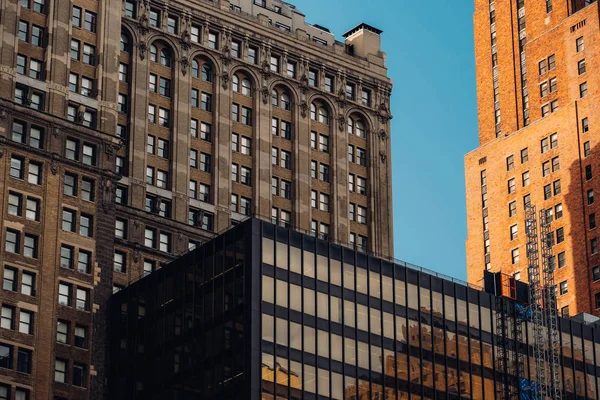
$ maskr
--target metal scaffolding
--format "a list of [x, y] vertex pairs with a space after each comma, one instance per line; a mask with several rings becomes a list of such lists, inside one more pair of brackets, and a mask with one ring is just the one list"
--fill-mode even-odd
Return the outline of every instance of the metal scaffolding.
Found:
[[555, 264], [552, 260], [552, 252], [551, 254], [552, 240], [551, 221], [549, 216], [544, 210], [540, 210], [540, 231], [543, 240], [541, 245], [542, 261], [543, 282], [545, 309], [544, 307], [547, 331], [547, 346], [548, 350], [547, 359], [547, 363], [549, 368], [548, 375], [549, 384], [545, 388], [545, 395], [551, 399], [561, 399], [560, 380], [560, 359], [559, 361], [560, 347], [558, 333], [558, 317], [557, 312], [556, 289], [554, 281], [554, 270]]
[[[525, 208], [525, 229], [527, 241], [528, 276], [529, 292], [529, 310], [528, 314], [532, 323], [533, 339], [533, 356], [535, 368], [535, 386], [531, 385], [531, 399], [545, 399], [546, 377], [545, 369], [546, 363], [546, 355], [545, 348], [546, 338], [544, 334], [544, 328], [543, 295], [540, 278], [540, 274], [536, 209], [533, 204], [527, 204]], [[542, 235], [544, 241], [548, 238]]]

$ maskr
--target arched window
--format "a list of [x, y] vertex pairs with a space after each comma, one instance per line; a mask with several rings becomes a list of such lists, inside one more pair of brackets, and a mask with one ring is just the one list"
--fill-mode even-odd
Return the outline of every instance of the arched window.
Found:
[[197, 60], [193, 60], [192, 63], [192, 77], [195, 78], [199, 78], [200, 70], [199, 64]]
[[354, 122], [352, 118], [350, 117], [348, 117], [347, 122], [347, 130], [348, 134], [354, 134]]
[[213, 75], [211, 66], [207, 64], [203, 64], [202, 69], [202, 80], [206, 82], [213, 82]]
[[329, 118], [327, 109], [325, 107], [321, 106], [319, 109], [319, 122], [325, 124], [329, 124]]
[[239, 92], [240, 90], [239, 82], [239, 78], [235, 73], [232, 78], [232, 90], [235, 92]]
[[158, 53], [157, 49], [155, 45], [151, 45], [150, 48], [150, 60], [153, 62], [157, 62], [158, 54]]
[[246, 96], [251, 96], [252, 94], [252, 90], [250, 81], [247, 79], [243, 79], [242, 82], [242, 94]]
[[272, 95], [272, 106], [274, 107], [278, 107], [279, 105], [279, 97], [278, 92], [274, 89], [273, 88]]
[[291, 110], [291, 106], [290, 97], [287, 93], [283, 92], [281, 95], [281, 108], [287, 111], [289, 111]]
[[130, 43], [128, 35], [126, 33], [122, 32], [121, 34], [120, 45], [120, 50], [126, 52], [130, 52]]
[[317, 120], [316, 106], [313, 102], [310, 107], [311, 119], [315, 121]]
[[357, 136], [362, 138], [366, 138], [366, 131], [365, 126], [363, 122], [359, 120], [358, 119], [355, 123], [355, 132]]
[[169, 49], [165, 48], [162, 48], [160, 52], [160, 64], [166, 67], [171, 67], [172, 65], [171, 55]]

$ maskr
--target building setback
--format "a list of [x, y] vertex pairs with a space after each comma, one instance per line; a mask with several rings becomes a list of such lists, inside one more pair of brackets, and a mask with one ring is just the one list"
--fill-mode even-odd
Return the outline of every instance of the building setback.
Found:
[[[408, 264], [381, 259], [256, 219], [249, 219], [163, 268], [111, 296], [110, 370], [110, 399], [305, 399], [370, 399], [447, 398], [498, 399], [507, 387], [519, 398], [530, 398], [535, 374], [530, 323], [526, 321], [526, 304], [431, 274]], [[597, 325], [560, 318], [561, 389], [565, 399], [596, 399], [600, 380], [600, 330]], [[516, 297], [527, 298], [527, 285], [516, 285]], [[489, 275], [485, 286], [493, 289], [495, 276]], [[498, 315], [503, 322], [503, 333], [498, 333]], [[505, 354], [504, 363], [499, 363], [499, 354]]]
[[0, 17], [0, 264], [3, 283], [0, 289], [0, 399], [104, 399], [107, 368], [106, 317], [108, 296], [114, 291], [151, 272], [250, 215], [259, 215], [339, 243], [348, 243], [374, 254], [393, 255], [390, 136], [390, 97], [392, 88], [380, 43], [380, 30], [363, 23], [346, 33], [342, 43], [325, 27], [306, 23], [304, 15], [291, 4], [275, 0], [122, 1], [112, 0], [5, 0]]
[[574, 315], [583, 312], [600, 315], [600, 275], [598, 248], [597, 225], [598, 161], [597, 107], [599, 90], [598, 69], [598, 44], [600, 24], [597, 1], [529, 1], [503, 2], [491, 0], [476, 0], [474, 17], [480, 147], [465, 156], [467, 199], [468, 237], [466, 242], [468, 282], [480, 283], [485, 270], [502, 272], [527, 280], [527, 265], [525, 219], [525, 204], [531, 204], [547, 215], [552, 222], [548, 239], [552, 246], [552, 258], [549, 263], [556, 268], [554, 280], [558, 289], [558, 306], [561, 314]]

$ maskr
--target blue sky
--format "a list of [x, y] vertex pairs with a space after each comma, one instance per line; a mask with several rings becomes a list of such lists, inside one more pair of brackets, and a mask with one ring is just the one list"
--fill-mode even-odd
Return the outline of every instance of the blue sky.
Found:
[[326, 26], [342, 41], [341, 35], [363, 21], [383, 30], [382, 46], [387, 55], [387, 67], [394, 84], [392, 99], [392, 145], [394, 206], [395, 254], [397, 258], [461, 279], [466, 278], [465, 246], [466, 228], [463, 156], [477, 146], [477, 118], [472, 23], [473, 1], [430, 0], [426, 1], [392, 0], [291, 0], [307, 17], [307, 22]]

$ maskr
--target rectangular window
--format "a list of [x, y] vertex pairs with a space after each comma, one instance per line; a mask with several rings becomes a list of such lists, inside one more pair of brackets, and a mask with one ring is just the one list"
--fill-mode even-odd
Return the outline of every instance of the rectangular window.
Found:
[[96, 32], [96, 25], [97, 17], [95, 13], [86, 10], [85, 15], [84, 29], [90, 32]]
[[83, 63], [90, 65], [95, 65], [95, 57], [96, 51], [95, 46], [90, 45], [88, 44], [84, 44], [83, 51], [83, 57], [82, 59]]
[[22, 309], [20, 310], [19, 323], [19, 332], [21, 333], [30, 335], [33, 334], [33, 313]]
[[580, 52], [584, 50], [584, 38], [582, 37], [580, 37], [576, 39], [576, 52]]
[[512, 171], [514, 168], [514, 157], [515, 156], [511, 155], [506, 158], [506, 165], [507, 171]]
[[151, 9], [149, 13], [149, 22], [150, 26], [156, 27], [160, 27], [160, 22], [161, 20], [160, 15], [160, 11], [159, 11], [152, 9]]
[[586, 71], [586, 66], [585, 59], [583, 59], [578, 62], [578, 75], [581, 75], [585, 73]]
[[78, 272], [83, 273], [89, 274], [91, 271], [91, 257], [92, 257], [90, 252], [83, 250], [80, 249], [78, 253], [78, 263], [77, 268]]
[[87, 289], [77, 288], [76, 293], [76, 308], [80, 310], [87, 310], [88, 308], [88, 301], [89, 293]]
[[250, 64], [257, 64], [257, 49], [254, 47], [249, 47], [248, 49], [248, 53], [247, 60]]
[[591, 213], [590, 215], [589, 213], [588, 219], [589, 225], [589, 229], [595, 229], [596, 227], [596, 222], [595, 213]]
[[57, 358], [55, 361], [55, 365], [54, 380], [56, 382], [62, 383], [66, 383], [67, 363], [66, 361]]
[[177, 34], [178, 30], [178, 19], [175, 17], [169, 16], [167, 19], [167, 30], [168, 32], [173, 34]]
[[16, 292], [17, 288], [17, 280], [16, 282], [18, 272], [17, 270], [9, 267], [5, 266], [4, 270], [3, 281], [3, 290], [11, 291]]
[[58, 301], [59, 305], [61, 305], [70, 306], [71, 304], [71, 298], [70, 300], [71, 292], [71, 287], [69, 284], [59, 283], [59, 290]]
[[72, 16], [71, 21], [73, 26], [76, 27], [81, 27], [82, 9], [78, 7], [74, 6], [72, 8]]
[[206, 172], [211, 172], [211, 156], [208, 154], [204, 153], [200, 153], [200, 170]]
[[208, 35], [208, 45], [210, 49], [218, 50], [218, 34], [214, 32], [209, 32]]

